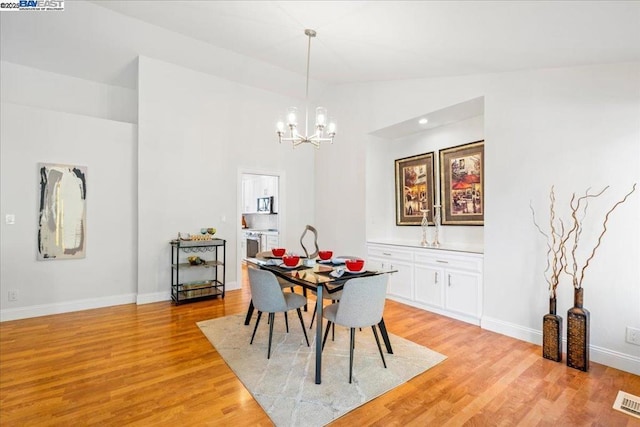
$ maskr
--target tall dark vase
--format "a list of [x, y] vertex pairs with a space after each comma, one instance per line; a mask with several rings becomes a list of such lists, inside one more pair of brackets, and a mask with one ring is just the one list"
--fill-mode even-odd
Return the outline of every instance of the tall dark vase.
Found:
[[562, 346], [561, 342], [563, 321], [562, 317], [556, 314], [556, 298], [550, 298], [549, 303], [549, 313], [543, 316], [543, 357], [558, 362], [562, 361]]
[[589, 311], [583, 308], [583, 288], [576, 288], [574, 291], [574, 306], [568, 310], [567, 315], [568, 324], [567, 335], [567, 366], [587, 372], [589, 368], [589, 341], [590, 315]]

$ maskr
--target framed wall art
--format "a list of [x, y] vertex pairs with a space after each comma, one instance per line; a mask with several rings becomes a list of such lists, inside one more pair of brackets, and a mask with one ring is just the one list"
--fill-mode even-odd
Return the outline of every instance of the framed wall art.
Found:
[[449, 148], [440, 151], [440, 176], [442, 215], [442, 225], [484, 225], [484, 141], [477, 141], [472, 143]]
[[72, 259], [85, 257], [86, 241], [86, 179], [87, 167], [79, 166], [38, 163], [40, 181], [38, 237], [38, 260]]
[[423, 214], [423, 210], [428, 209], [427, 217], [430, 224], [433, 224], [434, 183], [434, 152], [427, 153], [405, 158], [395, 160], [395, 184], [396, 206], [396, 225], [421, 225]]

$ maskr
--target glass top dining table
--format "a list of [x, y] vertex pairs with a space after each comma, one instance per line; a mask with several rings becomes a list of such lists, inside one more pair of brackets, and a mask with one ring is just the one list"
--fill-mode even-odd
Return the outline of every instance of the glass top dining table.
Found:
[[[244, 258], [250, 268], [259, 268], [273, 272], [276, 276], [289, 282], [294, 286], [301, 286], [306, 298], [307, 290], [315, 291], [317, 300], [316, 305], [316, 332], [315, 353], [316, 357], [315, 384], [321, 384], [322, 344], [323, 324], [322, 320], [323, 312], [323, 293], [331, 294], [341, 290], [349, 279], [360, 277], [365, 277], [393, 273], [398, 270], [378, 269], [366, 269], [357, 273], [348, 272], [343, 264], [330, 261], [325, 263], [316, 261], [309, 262], [302, 258], [298, 266], [291, 268], [285, 266], [279, 257], [275, 257], [269, 252], [260, 252], [253, 258]], [[393, 352], [384, 321], [383, 318], [378, 325], [387, 351], [391, 355]], [[245, 320], [245, 325], [248, 325], [254, 310], [253, 302], [251, 302]]]

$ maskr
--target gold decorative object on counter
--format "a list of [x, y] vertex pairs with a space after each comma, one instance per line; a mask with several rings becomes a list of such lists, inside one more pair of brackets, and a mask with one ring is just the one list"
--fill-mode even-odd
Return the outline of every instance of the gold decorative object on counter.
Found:
[[191, 240], [194, 241], [208, 241], [213, 239], [213, 236], [211, 235], [206, 234], [204, 235], [198, 235], [192, 234], [191, 236]]

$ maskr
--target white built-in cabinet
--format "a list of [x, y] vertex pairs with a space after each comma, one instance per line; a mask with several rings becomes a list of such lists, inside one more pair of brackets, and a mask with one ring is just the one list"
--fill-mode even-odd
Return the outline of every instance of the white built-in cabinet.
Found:
[[368, 263], [379, 264], [384, 269], [398, 270], [389, 276], [387, 294], [392, 297], [411, 300], [414, 298], [413, 286], [414, 278], [413, 254], [411, 250], [390, 246], [368, 245]]
[[379, 265], [383, 268], [398, 270], [389, 277], [387, 296], [391, 299], [471, 323], [479, 325], [482, 312], [482, 279], [483, 257], [482, 253], [432, 248], [426, 248], [393, 244], [368, 243], [368, 262], [374, 265]]

